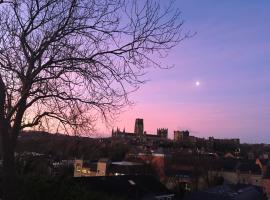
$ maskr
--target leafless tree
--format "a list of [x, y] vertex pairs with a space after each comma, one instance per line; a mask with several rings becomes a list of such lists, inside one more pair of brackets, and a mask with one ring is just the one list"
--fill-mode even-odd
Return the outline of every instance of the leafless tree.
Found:
[[113, 0], [13, 0], [0, 5], [0, 132], [2, 144], [5, 190], [5, 199], [14, 199], [13, 184], [15, 174], [14, 165], [14, 154], [17, 138], [23, 129], [42, 128], [48, 128], [52, 127], [64, 131], [74, 130], [80, 132], [91, 128], [97, 118], [101, 115], [105, 118], [118, 112], [120, 108], [128, 103], [128, 94], [143, 83], [142, 76], [145, 72], [145, 68], [152, 66], [162, 66], [156, 59], [167, 55], [168, 50], [190, 35], [181, 33], [183, 22], [180, 18], [180, 12], [174, 8], [172, 2], [162, 5], [154, 0], [137, 1]]

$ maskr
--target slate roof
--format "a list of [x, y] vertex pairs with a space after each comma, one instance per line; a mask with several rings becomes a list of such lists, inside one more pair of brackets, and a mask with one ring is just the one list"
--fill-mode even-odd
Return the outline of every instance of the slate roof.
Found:
[[134, 176], [128, 175], [130, 176], [114, 176], [92, 177], [84, 177], [74, 178], [73, 181], [90, 190], [97, 191], [109, 194], [116, 196], [123, 197], [132, 200], [149, 199], [155, 199], [156, 196], [171, 195], [173, 196], [173, 194], [153, 176], [143, 175]]

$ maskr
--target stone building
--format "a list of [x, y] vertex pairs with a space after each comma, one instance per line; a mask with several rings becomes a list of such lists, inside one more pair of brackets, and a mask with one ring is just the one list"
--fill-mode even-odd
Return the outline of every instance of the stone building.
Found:
[[99, 162], [89, 162], [81, 160], [78, 159], [74, 161], [74, 177], [83, 177], [104, 176], [109, 176], [126, 175], [130, 175], [145, 174], [146, 169], [144, 163], [134, 162], [123, 161], [119, 162], [111, 162], [111, 160], [106, 158], [102, 158], [97, 161]]
[[168, 129], [164, 128], [160, 128], [158, 129], [157, 130], [157, 135], [161, 137], [168, 138]]
[[135, 124], [134, 133], [137, 135], [143, 135], [144, 133], [144, 126], [143, 119], [136, 118], [138, 119], [135, 120]]
[[179, 131], [174, 131], [174, 141], [184, 141], [188, 140], [189, 136], [189, 131], [188, 130], [182, 131], [181, 131], [177, 130]]
[[135, 129], [134, 133], [130, 133], [125, 131], [125, 128], [122, 132], [118, 127], [116, 130], [112, 130], [112, 138], [116, 138], [123, 139], [129, 141], [135, 141], [140, 143], [144, 143], [150, 145], [155, 144], [159, 144], [167, 140], [168, 140], [168, 129], [164, 128], [161, 128], [157, 129], [157, 133], [156, 135], [152, 134], [147, 134], [144, 130], [144, 124], [143, 119], [136, 119], [135, 122]]

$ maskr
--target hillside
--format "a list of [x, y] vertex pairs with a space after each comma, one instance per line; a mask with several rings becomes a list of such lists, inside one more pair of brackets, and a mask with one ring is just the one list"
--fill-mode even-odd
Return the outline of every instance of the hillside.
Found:
[[29, 132], [25, 132], [20, 135], [16, 151], [19, 152], [27, 151], [30, 152], [35, 152], [50, 155], [56, 159], [67, 159], [82, 158], [90, 160], [96, 160], [102, 157], [108, 157], [114, 160], [121, 160], [129, 149], [126, 145], [120, 144], [112, 144], [110, 139], [104, 139], [74, 136], [65, 135], [61, 134], [52, 134], [45, 132], [36, 132], [33, 131]]

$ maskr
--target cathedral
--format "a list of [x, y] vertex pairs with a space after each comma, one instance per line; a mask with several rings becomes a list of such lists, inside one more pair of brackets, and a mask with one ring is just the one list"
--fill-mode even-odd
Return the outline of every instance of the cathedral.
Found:
[[149, 141], [155, 142], [164, 141], [168, 139], [168, 129], [163, 128], [157, 129], [157, 133], [156, 135], [152, 134], [147, 134], [144, 130], [144, 123], [143, 119], [136, 118], [135, 123], [134, 133], [130, 133], [125, 131], [125, 129], [124, 128], [122, 132], [118, 127], [116, 130], [112, 130], [112, 137], [115, 138], [120, 138], [133, 140], [142, 141], [146, 142]]

